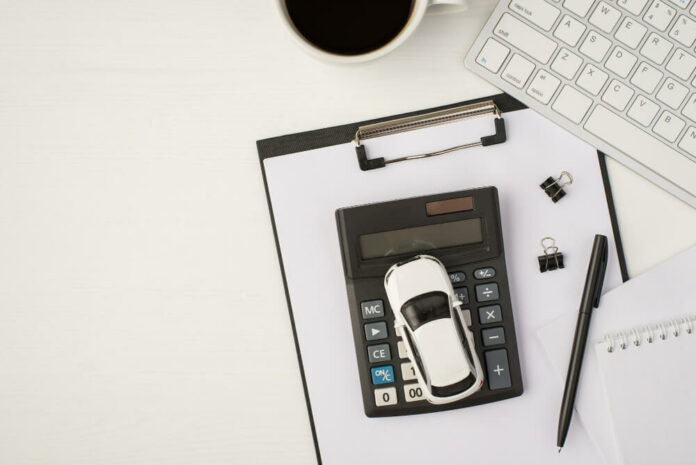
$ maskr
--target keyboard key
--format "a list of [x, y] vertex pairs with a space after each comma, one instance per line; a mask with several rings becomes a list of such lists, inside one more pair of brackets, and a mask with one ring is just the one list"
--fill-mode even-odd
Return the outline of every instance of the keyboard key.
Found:
[[559, 53], [551, 66], [551, 69], [557, 72], [564, 77], [572, 80], [582, 63], [582, 59], [573, 53], [564, 48]]
[[618, 0], [617, 4], [624, 9], [635, 15], [639, 15], [640, 13], [648, 2], [648, 0]]
[[643, 18], [645, 22], [651, 25], [660, 31], [665, 31], [676, 14], [676, 10], [659, 0], [654, 0]]
[[693, 156], [696, 156], [696, 127], [689, 127], [679, 143], [679, 147], [681, 148]]
[[527, 90], [527, 93], [544, 104], [548, 104], [550, 101], [555, 91], [558, 87], [560, 83], [560, 80], [544, 70], [539, 70], [532, 82]]
[[487, 351], [484, 353], [487, 370], [487, 374], [489, 389], [492, 390], [502, 389], [511, 387], [511, 380], [510, 376], [506, 349], [499, 349], [495, 350]]
[[611, 32], [621, 16], [621, 12], [603, 1], [598, 4], [589, 20], [589, 22], [601, 30], [607, 33]]
[[694, 162], [633, 124], [601, 105], [597, 105], [588, 118], [584, 126], [587, 131], [621, 151], [627, 154], [648, 168], [660, 174], [693, 195], [696, 195], [696, 180]]
[[502, 321], [502, 316], [501, 309], [500, 305], [491, 305], [489, 306], [483, 306], [478, 308], [479, 316], [479, 320], [481, 324], [497, 323]]
[[696, 121], [696, 94], [692, 94], [682, 110], [682, 114], [687, 117], [691, 119], [692, 121]]
[[395, 387], [390, 387], [388, 388], [382, 388], [374, 390], [375, 401], [375, 405], [378, 407], [397, 404], [397, 396]]
[[584, 17], [588, 12], [590, 8], [594, 2], [594, 0], [566, 0], [563, 4], [563, 6], [580, 17]]
[[690, 12], [692, 16], [696, 16], [696, 4], [695, 2], [690, 11]]
[[601, 62], [611, 46], [611, 41], [594, 31], [590, 31], [580, 48], [580, 52], [592, 59], [596, 61]]
[[645, 97], [643, 96], [638, 96], [628, 111], [628, 116], [642, 125], [648, 127], [659, 111], [659, 106]]
[[633, 19], [628, 17], [626, 17], [621, 24], [615, 35], [616, 39], [620, 41], [629, 47], [635, 49], [637, 47], [647, 31], [647, 28]]
[[569, 85], [565, 85], [562, 89], [552, 107], [553, 110], [577, 124], [579, 124], [592, 104], [592, 99], [586, 96]]
[[634, 91], [626, 85], [616, 80], [612, 80], [602, 97], [602, 100], [618, 110], [623, 111], [634, 93]]
[[680, 8], [685, 8], [690, 2], [690, 0], [669, 0], [670, 2]]
[[476, 297], [477, 302], [483, 302], [494, 301], [499, 299], [499, 291], [497, 283], [489, 283], [485, 284], [480, 284], [475, 287]]
[[656, 95], [657, 99], [674, 109], [677, 109], [685, 99], [688, 93], [688, 88], [680, 84], [672, 78], [667, 78]]
[[669, 34], [670, 37], [678, 41], [686, 47], [691, 47], [696, 39], [696, 22], [684, 15], [680, 15], [680, 16], [671, 30]]
[[480, 268], [475, 270], [474, 273], [474, 278], [478, 280], [486, 279], [490, 279], [496, 276], [496, 272], [494, 268], [490, 267], [486, 267], [484, 268]]
[[371, 363], [391, 361], [391, 355], [390, 348], [389, 344], [379, 344], [367, 347], [369, 362]]
[[379, 299], [376, 300], [364, 301], [360, 303], [362, 316], [364, 320], [365, 319], [384, 317], [384, 312], [383, 301]]
[[399, 358], [402, 359], [408, 358], [408, 356], [405, 343], [401, 340], [399, 340], [397, 344], [398, 354]]
[[668, 140], [670, 142], [674, 142], [685, 125], [685, 122], [674, 115], [667, 111], [664, 111], [657, 121], [653, 129], [654, 132]]
[[392, 365], [385, 365], [383, 366], [373, 367], [370, 369], [371, 371], [372, 384], [375, 385], [394, 383], [394, 371]]
[[529, 77], [534, 70], [535, 66], [533, 63], [517, 54], [514, 54], [510, 60], [507, 66], [502, 74], [502, 78], [519, 88], [522, 88], [526, 83]]
[[560, 14], [559, 9], [542, 0], [512, 0], [509, 6], [510, 9], [546, 31], [550, 31], [551, 28]]
[[494, 30], [494, 34], [511, 44], [538, 61], [544, 64], [548, 63], [557, 46], [556, 42], [548, 38], [542, 34], [508, 13], [504, 13]]
[[610, 70], [616, 73], [620, 77], [624, 78], [628, 76], [636, 62], [637, 58], [633, 55], [617, 45], [611, 54], [605, 65]]
[[652, 93], [663, 76], [663, 73], [643, 61], [638, 67], [631, 79], [631, 83], [635, 85], [647, 93]]
[[680, 49], [673, 54], [666, 67], [666, 69], [674, 74], [678, 77], [686, 81], [696, 67], [696, 58]]
[[509, 52], [509, 49], [492, 38], [489, 38], [479, 54], [476, 61], [493, 73], [497, 73]]
[[640, 53], [647, 58], [658, 64], [662, 64], [673, 46], [670, 42], [654, 33], [651, 33], [641, 50]]
[[505, 343], [504, 327], [496, 327], [494, 328], [489, 328], [482, 330], [482, 337], [483, 345], [486, 347], [503, 344]]
[[554, 32], [554, 36], [571, 46], [575, 46], [587, 27], [567, 14], [562, 19]]
[[366, 338], [369, 341], [384, 339], [388, 337], [386, 322], [377, 322], [375, 323], [365, 324], [364, 327]]
[[403, 390], [404, 388], [404, 396], [407, 402], [413, 402], [426, 399], [425, 398], [423, 391], [419, 384], [411, 384], [407, 385], [404, 385]]
[[408, 381], [417, 379], [416, 373], [412, 363], [410, 362], [404, 362], [406, 363], [401, 363], [401, 370], [402, 380], [404, 381]]
[[592, 64], [587, 64], [577, 80], [577, 85], [594, 95], [598, 95], [607, 79], [608, 79], [608, 75]]

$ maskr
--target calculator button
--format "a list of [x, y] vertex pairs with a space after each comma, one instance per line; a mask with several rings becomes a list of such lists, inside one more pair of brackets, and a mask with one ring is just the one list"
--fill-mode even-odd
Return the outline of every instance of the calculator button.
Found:
[[466, 276], [464, 272], [458, 271], [454, 272], [450, 272], [449, 274], [449, 278], [452, 284], [457, 284], [465, 281]]
[[384, 317], [384, 309], [382, 300], [372, 300], [368, 301], [361, 302], [361, 306], [362, 316], [365, 319], [370, 319], [375, 318]]
[[465, 305], [469, 303], [468, 289], [466, 287], [463, 287], [459, 288], [454, 288], [454, 295], [455, 299], [460, 301], [463, 305]]
[[408, 358], [407, 352], [405, 344], [402, 340], [399, 340], [397, 344], [399, 358], [402, 359]]
[[396, 405], [397, 401], [396, 387], [390, 387], [387, 388], [374, 389], [375, 403], [377, 407], [391, 405]]
[[407, 381], [413, 380], [417, 379], [414, 368], [412, 363], [408, 362], [406, 363], [401, 363], [401, 368], [402, 380]]
[[477, 285], [475, 289], [476, 291], [476, 298], [478, 302], [494, 301], [499, 299], [499, 295], [498, 284], [494, 283], [485, 284]]
[[479, 316], [479, 320], [481, 324], [497, 323], [502, 321], [502, 314], [500, 305], [493, 305], [489, 306], [483, 306], [478, 308]]
[[471, 311], [467, 309], [466, 309], [462, 311], [464, 321], [466, 325], [466, 326], [470, 327], [472, 323], [471, 316]]
[[388, 384], [394, 382], [394, 371], [392, 365], [383, 365], [385, 366], [372, 367], [371, 370], [372, 383], [375, 385]]
[[419, 384], [411, 384], [409, 385], [404, 385], [404, 396], [407, 402], [412, 402], [426, 399], [425, 398], [422, 388]]
[[474, 278], [478, 280], [485, 279], [487, 279], [495, 277], [495, 269], [491, 267], [487, 267], [485, 268], [480, 268], [475, 270], [474, 273]]
[[511, 387], [511, 382], [506, 349], [498, 349], [485, 352], [485, 357], [488, 376], [489, 388], [492, 390], [507, 388]]
[[386, 322], [377, 322], [375, 323], [365, 324], [364, 327], [366, 339], [369, 341], [384, 339], [388, 337], [387, 328]]
[[495, 328], [490, 328], [482, 330], [482, 338], [484, 346], [492, 346], [506, 343], [505, 342], [505, 338], [504, 331], [503, 327], [497, 327]]
[[376, 345], [372, 345], [367, 347], [369, 360], [370, 363], [383, 362], [390, 361], [391, 359], [390, 347], [389, 344], [380, 344]]

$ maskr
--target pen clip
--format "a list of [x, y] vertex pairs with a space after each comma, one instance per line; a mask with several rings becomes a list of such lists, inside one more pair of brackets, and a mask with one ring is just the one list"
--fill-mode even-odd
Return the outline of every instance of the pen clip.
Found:
[[607, 266], [608, 256], [608, 248], [607, 243], [605, 237], [603, 249], [601, 253], [601, 260], [599, 266], [599, 273], [595, 282], [595, 287], [593, 291], [593, 295], [592, 304], [594, 308], [598, 308], [600, 299], [602, 293], [603, 283], [605, 276]]

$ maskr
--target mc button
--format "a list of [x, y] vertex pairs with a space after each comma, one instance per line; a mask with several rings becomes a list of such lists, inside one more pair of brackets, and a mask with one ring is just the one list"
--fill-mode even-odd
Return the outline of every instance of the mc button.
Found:
[[382, 317], [384, 316], [384, 309], [382, 300], [376, 299], [378, 300], [364, 301], [360, 303], [361, 309], [363, 319], [370, 319]]

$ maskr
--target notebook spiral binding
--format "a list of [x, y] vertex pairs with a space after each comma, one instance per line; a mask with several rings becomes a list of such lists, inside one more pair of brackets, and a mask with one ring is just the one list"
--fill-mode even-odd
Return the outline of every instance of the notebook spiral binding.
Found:
[[695, 334], [696, 328], [696, 316], [692, 315], [686, 317], [669, 320], [655, 324], [639, 327], [626, 331], [605, 335], [601, 342], [606, 348], [607, 352], [612, 353], [618, 348], [620, 350], [627, 350], [631, 345], [638, 347], [644, 343], [651, 344], [658, 340], [665, 340], [668, 338], [677, 338], [685, 334], [690, 335]]

